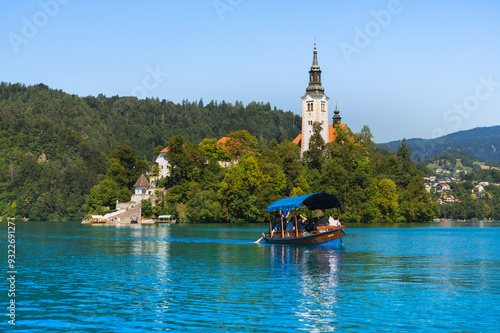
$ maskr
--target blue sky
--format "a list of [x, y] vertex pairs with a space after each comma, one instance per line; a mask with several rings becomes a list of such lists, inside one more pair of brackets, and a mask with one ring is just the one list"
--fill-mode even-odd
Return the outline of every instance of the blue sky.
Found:
[[[270, 102], [272, 106], [301, 115], [301, 99], [308, 82], [308, 73], [312, 60], [313, 41], [316, 37], [323, 84], [331, 102], [338, 104], [344, 122], [357, 132], [365, 125], [370, 126], [376, 142], [418, 137], [429, 138], [480, 126], [500, 125], [500, 1], [421, 1], [413, 0], [367, 1], [223, 0], [163, 1], [27, 0], [23, 1], [3, 1], [0, 7], [0, 81], [30, 84], [44, 83], [53, 88], [81, 96], [94, 95], [146, 96], [180, 102], [184, 99], [193, 100], [241, 101], [246, 104], [252, 101]], [[331, 118], [334, 107], [330, 107]]]

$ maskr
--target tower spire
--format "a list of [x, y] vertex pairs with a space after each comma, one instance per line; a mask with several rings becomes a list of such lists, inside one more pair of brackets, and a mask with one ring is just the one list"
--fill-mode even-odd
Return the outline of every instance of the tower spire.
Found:
[[318, 61], [317, 56], [316, 42], [314, 42], [313, 60], [313, 61], [311, 69], [317, 69], [315, 68], [319, 69]]
[[339, 115], [339, 111], [337, 106], [337, 102], [336, 104], [336, 107], [334, 111], [334, 116], [332, 117], [333, 119], [333, 126], [336, 127], [334, 126], [341, 123], [341, 116]]
[[324, 88], [322, 87], [321, 80], [321, 71], [318, 62], [316, 44], [316, 40], [314, 43], [313, 58], [313, 60], [311, 68], [309, 72], [309, 84], [307, 88], [306, 89], [306, 93], [309, 93], [324, 94]]

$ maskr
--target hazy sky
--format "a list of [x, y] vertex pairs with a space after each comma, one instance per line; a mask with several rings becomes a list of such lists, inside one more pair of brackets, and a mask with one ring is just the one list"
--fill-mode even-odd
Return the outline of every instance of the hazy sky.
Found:
[[416, 137], [429, 138], [473, 127], [500, 125], [500, 1], [373, 1], [215, 0], [139, 1], [51, 0], [27, 1], [3, 1], [0, 5], [0, 81], [24, 83], [28, 85], [40, 83], [80, 96], [95, 95], [153, 97], [179, 102], [184, 99], [210, 101], [263, 101], [284, 110], [301, 114], [301, 100], [308, 83], [308, 72], [311, 66], [314, 37], [317, 41], [318, 57], [326, 94], [330, 97], [330, 120], [337, 101], [343, 121], [357, 133], [365, 123], [371, 128], [376, 142]]

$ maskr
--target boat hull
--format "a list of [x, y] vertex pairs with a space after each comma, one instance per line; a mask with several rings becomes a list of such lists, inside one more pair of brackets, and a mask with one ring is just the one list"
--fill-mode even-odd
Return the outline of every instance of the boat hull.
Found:
[[274, 238], [276, 237], [271, 238], [268, 234], [264, 236], [265, 241], [270, 244], [297, 245], [316, 245], [328, 243], [329, 245], [334, 243], [340, 245], [342, 242], [345, 234], [344, 229], [344, 225], [340, 227], [335, 229], [327, 230], [320, 232], [300, 237]]

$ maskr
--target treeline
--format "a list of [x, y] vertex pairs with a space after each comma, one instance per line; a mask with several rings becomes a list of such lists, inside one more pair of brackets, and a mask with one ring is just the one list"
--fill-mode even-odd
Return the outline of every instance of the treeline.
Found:
[[423, 162], [426, 164], [437, 164], [442, 167], [456, 168], [460, 160], [461, 165], [469, 167], [474, 167], [474, 162], [480, 162], [480, 160], [474, 156], [465, 152], [455, 149], [451, 149], [453, 150], [448, 150], [435, 155], [428, 159]]
[[59, 90], [49, 89], [46, 85], [26, 86], [18, 84], [8, 84], [3, 81], [0, 85], [0, 121], [10, 127], [20, 127], [35, 126], [63, 128], [78, 133], [92, 143], [107, 155], [118, 146], [125, 144], [136, 150], [140, 157], [151, 160], [154, 148], [163, 144], [175, 135], [184, 135], [187, 140], [197, 143], [206, 138], [214, 137], [220, 138], [235, 130], [244, 129], [256, 137], [268, 140], [275, 139], [279, 142], [286, 140], [293, 140], [301, 131], [301, 118], [293, 113], [272, 109], [269, 103], [250, 102], [246, 107], [240, 102], [232, 103], [212, 101], [205, 105], [202, 100], [194, 102], [185, 100], [177, 104], [170, 101], [148, 98], [141, 100], [134, 97], [121, 97], [117, 96], [107, 97], [103, 95], [82, 97], [67, 94]]
[[300, 132], [301, 118], [289, 112], [272, 109], [269, 104], [253, 102], [244, 107], [241, 102], [231, 103], [212, 101], [204, 106], [203, 101], [175, 103], [166, 100], [150, 99], [139, 100], [133, 97], [107, 97], [103, 95], [83, 97], [67, 94], [60, 90], [49, 89], [46, 85], [27, 86], [2, 82], [0, 86], [0, 216], [26, 218], [33, 220], [78, 220], [84, 216], [86, 197], [94, 186], [104, 179], [107, 172], [107, 158], [118, 146], [129, 145], [142, 160], [152, 161], [155, 149], [176, 135], [183, 134], [189, 141], [197, 143], [207, 137], [220, 138], [237, 129], [245, 129], [264, 142], [273, 139], [278, 141], [291, 140]]
[[[169, 150], [166, 157], [171, 167], [171, 175], [166, 180], [167, 195], [152, 209], [147, 210], [152, 214], [172, 214], [186, 222], [266, 222], [273, 216], [265, 211], [265, 207], [275, 200], [285, 197], [322, 191], [336, 195], [344, 204], [340, 218], [345, 222], [373, 222], [428, 221], [433, 219], [438, 212], [437, 204], [430, 202], [421, 176], [411, 158], [411, 153], [404, 140], [395, 154], [386, 149], [376, 149], [369, 128], [365, 126], [361, 132], [354, 135], [349, 128], [336, 127], [336, 140], [325, 144], [319, 133], [320, 125], [315, 123], [315, 131], [308, 151], [301, 160], [298, 146], [289, 141], [279, 142], [273, 139], [260, 150], [258, 146], [258, 139], [244, 131], [233, 132], [224, 146], [214, 140], [205, 140], [197, 145], [190, 142], [180, 135], [172, 138], [167, 144]], [[232, 165], [226, 168], [221, 167], [219, 161], [224, 161]]]

